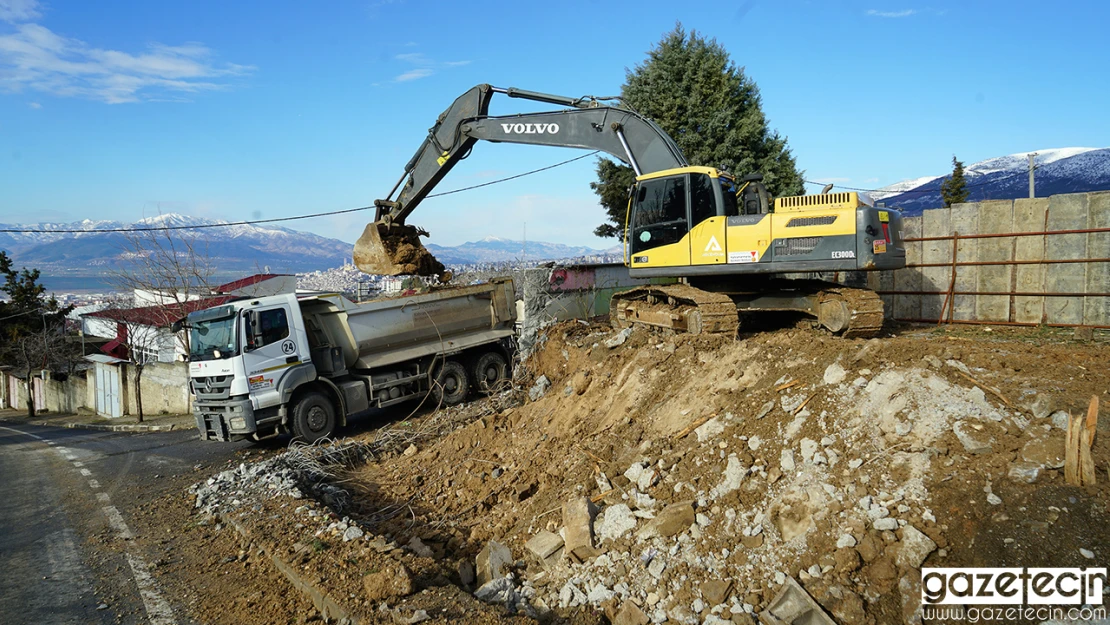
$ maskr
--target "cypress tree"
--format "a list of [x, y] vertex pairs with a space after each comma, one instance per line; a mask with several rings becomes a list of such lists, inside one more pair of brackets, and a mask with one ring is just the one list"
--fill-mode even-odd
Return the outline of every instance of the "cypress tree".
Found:
[[[715, 39], [707, 39], [694, 31], [687, 33], [679, 24], [649, 51], [647, 60], [628, 72], [620, 94], [627, 104], [656, 123], [674, 139], [692, 165], [718, 167], [739, 176], [760, 171], [772, 195], [794, 195], [803, 193], [803, 178], [787, 145], [786, 138], [770, 128], [761, 108], [761, 100], [756, 83], [731, 61], [729, 54]], [[627, 203], [627, 190], [635, 178], [631, 168], [602, 158], [597, 166], [598, 182], [591, 183], [610, 219], [594, 231], [599, 237], [618, 236], [623, 232]]]

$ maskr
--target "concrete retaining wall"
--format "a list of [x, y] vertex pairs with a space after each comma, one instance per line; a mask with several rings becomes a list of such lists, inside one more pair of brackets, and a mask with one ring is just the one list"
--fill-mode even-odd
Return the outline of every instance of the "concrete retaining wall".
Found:
[[[1110, 293], [1110, 262], [1080, 262], [1072, 263], [956, 266], [951, 319], [962, 321], [1040, 323], [1055, 325], [1110, 325], [1110, 298], [1099, 296], [1044, 296], [1053, 293]], [[904, 219], [906, 239], [1011, 233], [1067, 231], [1110, 227], [1110, 192], [1055, 195], [1049, 198], [998, 200], [960, 204], [950, 208], [926, 210], [921, 216]], [[907, 242], [907, 268], [868, 277], [868, 285], [881, 291], [888, 306], [888, 315], [900, 320], [938, 320], [941, 316], [945, 295], [953, 281], [953, 243], [951, 239]], [[960, 239], [956, 243], [956, 263], [977, 262], [1102, 259], [1110, 258], [1110, 232]], [[1006, 295], [972, 295], [959, 292], [988, 292]], [[948, 266], [924, 267], [914, 265], [944, 263]], [[1010, 295], [1023, 292], [1035, 295]]]
[[[189, 391], [187, 363], [151, 363], [144, 366], [141, 378], [141, 391], [144, 415], [171, 414], [187, 414], [191, 412], [191, 395]], [[126, 372], [126, 379], [123, 383], [124, 405], [124, 414], [138, 415], [137, 396], [135, 382], [137, 370], [135, 365], [124, 365]]]

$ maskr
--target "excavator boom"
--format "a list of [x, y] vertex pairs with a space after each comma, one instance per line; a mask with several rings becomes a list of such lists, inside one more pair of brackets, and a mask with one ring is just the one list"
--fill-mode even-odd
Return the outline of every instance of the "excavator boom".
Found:
[[[417, 230], [404, 225], [406, 218], [451, 170], [457, 163], [468, 156], [475, 143], [480, 141], [541, 145], [603, 151], [631, 166], [638, 175], [688, 166], [687, 161], [673, 139], [653, 122], [619, 103], [616, 98], [600, 98], [589, 96], [574, 98], [514, 89], [502, 89], [483, 84], [474, 87], [455, 100], [440, 116], [406, 166], [403, 175], [386, 198], [375, 201], [376, 212], [375, 221], [367, 226], [355, 247], [354, 262], [363, 272], [390, 275], [413, 273], [414, 266], [435, 273], [435, 263], [422, 257]], [[488, 116], [489, 104], [495, 94], [570, 107], [564, 110], [503, 116]]]

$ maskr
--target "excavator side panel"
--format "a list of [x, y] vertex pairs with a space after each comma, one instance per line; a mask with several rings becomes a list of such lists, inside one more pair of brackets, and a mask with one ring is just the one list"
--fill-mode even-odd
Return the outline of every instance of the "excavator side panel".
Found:
[[688, 237], [690, 248], [690, 258], [693, 265], [718, 265], [726, 263], [726, 217], [717, 216], [705, 220], [690, 230]]
[[768, 214], [732, 216], [727, 218], [727, 261], [729, 265], [742, 265], [771, 261], [770, 256], [767, 252], [771, 242], [772, 216]]

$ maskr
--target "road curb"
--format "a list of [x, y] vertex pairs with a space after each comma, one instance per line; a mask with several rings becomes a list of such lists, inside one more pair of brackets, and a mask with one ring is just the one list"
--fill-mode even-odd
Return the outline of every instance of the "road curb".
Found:
[[253, 541], [268, 556], [280, 573], [286, 577], [292, 585], [310, 599], [325, 622], [337, 621], [341, 625], [358, 625], [360, 621], [349, 611], [324, 590], [298, 573], [295, 566], [281, 558], [274, 547], [266, 542], [251, 536], [250, 532], [242, 524], [223, 513], [217, 513], [216, 518], [221, 522], [233, 528], [244, 540]]
[[13, 423], [19, 423], [44, 427], [57, 427], [69, 429], [84, 429], [101, 431], [146, 433], [176, 431], [191, 429], [192, 425], [167, 424], [163, 425], [131, 424], [112, 425], [106, 424], [66, 423], [60, 424], [43, 421], [27, 421], [19, 419], [0, 418], [0, 422]]

